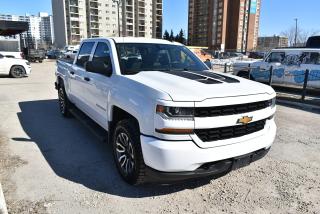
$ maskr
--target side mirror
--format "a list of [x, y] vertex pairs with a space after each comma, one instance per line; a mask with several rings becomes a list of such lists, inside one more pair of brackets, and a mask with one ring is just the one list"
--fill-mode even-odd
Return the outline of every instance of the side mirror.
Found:
[[85, 63], [85, 69], [89, 72], [102, 74], [109, 77], [112, 75], [112, 66], [111, 61], [105, 61], [97, 60], [95, 61], [89, 61]]

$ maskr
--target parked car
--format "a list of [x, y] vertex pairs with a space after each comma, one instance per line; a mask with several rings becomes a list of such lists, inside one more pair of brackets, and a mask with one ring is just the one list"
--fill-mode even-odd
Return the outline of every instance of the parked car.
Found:
[[58, 92], [60, 110], [62, 115], [68, 117], [76, 109], [80, 110], [107, 131], [109, 141], [112, 145], [115, 162], [121, 176], [130, 184], [139, 184], [156, 180], [166, 181], [181, 180], [205, 176], [224, 174], [232, 170], [245, 166], [267, 154], [275, 138], [276, 126], [274, 119], [275, 109], [275, 91], [269, 86], [234, 76], [209, 71], [206, 65], [186, 47], [180, 44], [163, 40], [140, 38], [97, 38], [83, 40], [81, 47], [73, 63], [59, 60], [57, 64], [56, 77], [56, 88]]
[[47, 58], [50, 59], [58, 59], [62, 57], [63, 55], [61, 51], [57, 50], [49, 50], [46, 55], [47, 55]]
[[63, 57], [67, 59], [74, 59], [78, 51], [79, 50], [72, 50], [74, 51], [70, 51], [63, 53]]
[[[270, 74], [269, 70], [272, 65], [273, 71], [272, 83], [285, 86], [302, 86], [304, 83], [306, 70], [309, 70], [310, 74], [308, 78], [308, 87], [311, 88], [320, 89], [320, 49], [314, 48], [284, 48], [280, 49], [274, 49], [268, 54], [264, 60], [255, 62], [249, 64], [251, 73], [251, 79], [261, 82], [268, 82], [269, 80]], [[240, 67], [239, 64], [234, 64], [233, 67], [234, 74], [240, 76], [245, 77], [249, 76], [248, 70], [249, 71], [248, 67]]]
[[264, 59], [266, 53], [262, 52], [249, 52], [248, 58], [253, 59]]
[[27, 60], [21, 59], [12, 58], [8, 58], [0, 54], [0, 74], [3, 75], [9, 75], [14, 78], [20, 78], [29, 75], [31, 72], [31, 68], [30, 64]]
[[1, 55], [9, 58], [13, 58], [22, 59], [24, 58], [24, 54], [23, 53], [19, 51], [15, 52], [1, 51], [0, 52]]

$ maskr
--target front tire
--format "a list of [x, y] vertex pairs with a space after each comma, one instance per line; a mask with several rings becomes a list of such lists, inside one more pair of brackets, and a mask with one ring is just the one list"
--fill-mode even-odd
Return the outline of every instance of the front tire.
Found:
[[21, 78], [25, 76], [26, 74], [25, 69], [21, 66], [12, 66], [12, 68], [10, 70], [10, 76], [14, 78]]
[[71, 117], [70, 110], [71, 103], [70, 102], [67, 96], [63, 85], [61, 86], [59, 86], [58, 91], [58, 95], [59, 105], [60, 111], [63, 116], [69, 118], [67, 117]]
[[112, 143], [115, 162], [118, 170], [120, 174], [127, 183], [134, 185], [142, 184], [145, 180], [145, 166], [141, 149], [139, 125], [137, 123], [134, 119], [126, 119], [121, 121], [117, 124], [113, 134]]

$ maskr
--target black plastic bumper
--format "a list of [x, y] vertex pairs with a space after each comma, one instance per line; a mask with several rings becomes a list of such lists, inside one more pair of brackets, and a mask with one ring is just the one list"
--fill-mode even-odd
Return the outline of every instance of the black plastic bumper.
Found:
[[217, 161], [218, 162], [207, 163], [203, 165], [195, 171], [187, 172], [161, 172], [153, 169], [149, 167], [146, 170], [147, 177], [150, 182], [170, 182], [168, 183], [174, 182], [193, 179], [197, 178], [210, 177], [220, 177], [230, 172], [230, 171], [238, 169], [247, 166], [256, 161], [264, 157], [269, 151], [269, 149], [263, 149], [245, 155], [225, 160]]

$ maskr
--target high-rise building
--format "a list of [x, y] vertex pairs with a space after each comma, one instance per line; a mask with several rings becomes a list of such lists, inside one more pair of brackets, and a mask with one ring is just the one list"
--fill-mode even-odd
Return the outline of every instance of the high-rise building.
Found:
[[22, 45], [26, 47], [31, 45], [33, 49], [34, 48], [37, 48], [42, 45], [48, 47], [46, 46], [51, 46], [54, 42], [53, 25], [53, 21], [52, 16], [47, 13], [41, 12], [37, 16], [28, 14], [23, 15], [18, 15], [0, 14], [0, 20], [15, 21], [19, 21], [28, 22], [29, 28], [30, 29], [26, 32], [22, 33], [22, 40], [24, 44]]
[[[81, 40], [85, 38], [98, 37], [130, 36], [138, 37], [159, 38], [162, 36], [162, 0], [87, 0], [52, 0], [52, 4], [56, 45], [57, 47], [61, 48], [67, 45], [72, 45], [79, 44]], [[118, 14], [119, 16], [120, 29], [118, 25]], [[119, 2], [119, 15], [118, 13], [118, 6], [117, 2]]]
[[288, 47], [288, 38], [286, 37], [276, 36], [272, 36], [270, 37], [259, 37], [258, 40], [258, 45], [257, 49], [261, 51], [268, 51], [275, 48], [279, 48]]
[[261, 0], [189, 0], [188, 37], [190, 45], [199, 46], [206, 46], [212, 49], [219, 50], [240, 51], [242, 52], [252, 50], [256, 48], [259, 28], [260, 10]]

